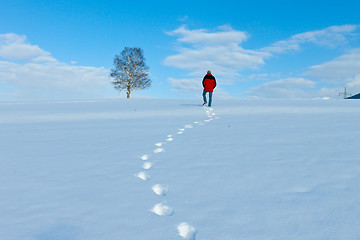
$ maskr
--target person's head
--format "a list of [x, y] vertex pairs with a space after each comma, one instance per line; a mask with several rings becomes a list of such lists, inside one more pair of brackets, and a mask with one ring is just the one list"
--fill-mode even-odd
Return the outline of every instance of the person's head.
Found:
[[209, 70], [208, 69], [207, 74], [211, 74], [211, 71]]

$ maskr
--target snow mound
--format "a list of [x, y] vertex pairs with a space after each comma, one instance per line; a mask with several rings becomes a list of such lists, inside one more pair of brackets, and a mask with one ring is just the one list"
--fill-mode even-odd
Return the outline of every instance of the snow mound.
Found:
[[192, 226], [187, 223], [183, 222], [178, 225], [177, 228], [179, 235], [187, 240], [194, 240], [195, 238], [196, 233], [196, 229]]
[[157, 204], [150, 210], [154, 213], [160, 216], [169, 216], [173, 214], [174, 213], [172, 209], [168, 206], [162, 203], [159, 203]]
[[152, 189], [156, 194], [162, 196], [167, 194], [168, 190], [168, 188], [160, 184], [157, 184], [153, 186]]

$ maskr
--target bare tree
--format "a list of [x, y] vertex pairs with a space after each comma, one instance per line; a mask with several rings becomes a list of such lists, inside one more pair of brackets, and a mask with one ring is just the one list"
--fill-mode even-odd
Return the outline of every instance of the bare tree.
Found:
[[131, 48], [125, 47], [123, 51], [119, 55], [115, 55], [114, 60], [114, 66], [115, 68], [111, 70], [110, 76], [115, 79], [112, 82], [114, 88], [120, 91], [125, 89], [127, 94], [127, 98], [130, 98], [130, 94], [134, 91], [144, 89], [150, 87], [151, 81], [148, 77], [148, 69], [149, 69], [145, 63], [145, 59], [141, 48]]

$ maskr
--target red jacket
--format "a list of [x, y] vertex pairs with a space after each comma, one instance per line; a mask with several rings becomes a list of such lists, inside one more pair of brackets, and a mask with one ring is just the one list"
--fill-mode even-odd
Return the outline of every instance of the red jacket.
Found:
[[216, 80], [214, 76], [210, 73], [204, 76], [202, 84], [203, 84], [204, 90], [204, 91], [209, 92], [213, 92], [213, 90], [216, 86]]

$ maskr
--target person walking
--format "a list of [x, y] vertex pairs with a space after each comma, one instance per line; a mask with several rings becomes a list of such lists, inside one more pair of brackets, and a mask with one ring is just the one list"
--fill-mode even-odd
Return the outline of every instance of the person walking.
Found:
[[206, 75], [204, 77], [202, 83], [204, 88], [203, 93], [203, 98], [204, 102], [203, 105], [206, 105], [207, 103], [206, 93], [209, 93], [209, 98], [208, 107], [211, 107], [212, 101], [212, 97], [213, 91], [216, 86], [216, 80], [214, 76], [212, 74], [210, 70], [208, 70]]

